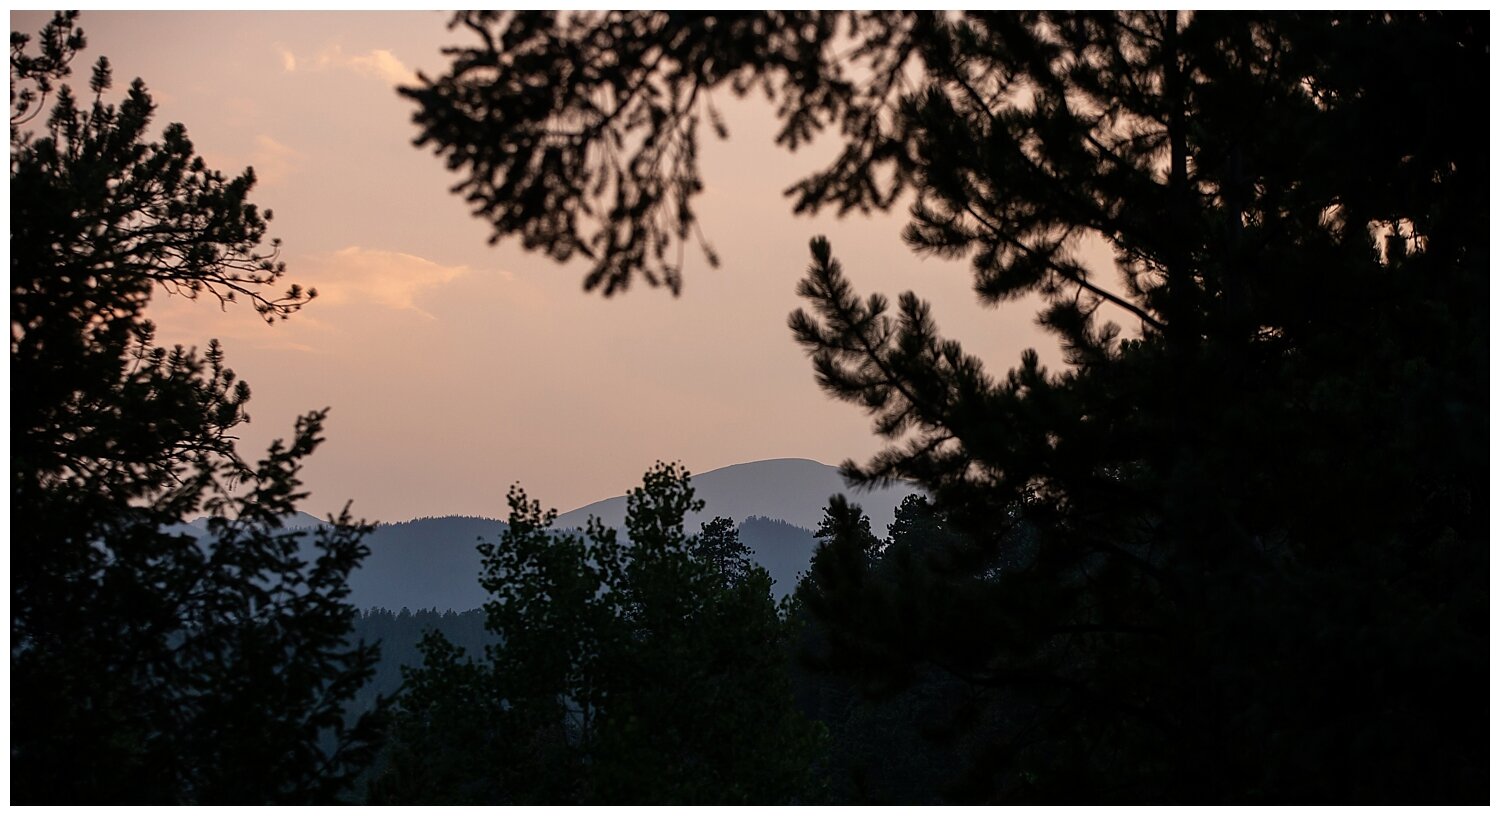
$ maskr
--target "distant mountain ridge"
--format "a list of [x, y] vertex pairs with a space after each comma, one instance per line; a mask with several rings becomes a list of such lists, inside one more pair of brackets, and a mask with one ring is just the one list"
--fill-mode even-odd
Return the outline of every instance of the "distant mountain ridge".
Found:
[[[894, 517], [894, 508], [909, 494], [921, 492], [910, 485], [856, 490], [845, 481], [837, 468], [810, 459], [780, 458], [733, 465], [691, 476], [698, 497], [706, 501], [704, 512], [688, 517], [690, 529], [718, 515], [741, 520], [756, 515], [779, 519], [812, 531], [822, 520], [824, 508], [832, 495], [842, 493], [861, 506], [870, 518], [872, 531], [883, 536]], [[557, 522], [559, 527], [582, 528], [590, 515], [598, 517], [608, 526], [623, 527], [627, 501], [623, 495], [592, 503], [560, 515]]]
[[[773, 459], [730, 466], [691, 477], [697, 496], [706, 502], [705, 510], [687, 518], [687, 531], [696, 532], [701, 524], [719, 515], [735, 519], [742, 539], [773, 578], [773, 590], [778, 597], [793, 591], [797, 578], [808, 566], [815, 543], [813, 534], [830, 495], [844, 492], [871, 517], [871, 530], [883, 537], [902, 498], [917, 490], [895, 487], [860, 493], [850, 492], [836, 468], [806, 459]], [[487, 596], [478, 584], [480, 557], [475, 547], [481, 538], [498, 542], [506, 527], [502, 520], [471, 516], [442, 516], [379, 524], [365, 540], [371, 553], [350, 579], [350, 599], [358, 608], [469, 610], [482, 606]], [[582, 528], [591, 514], [624, 533], [626, 496], [616, 496], [559, 515], [556, 529]], [[287, 519], [287, 529], [308, 529], [327, 523], [303, 512]], [[206, 533], [205, 518], [171, 528], [195, 536]]]
[[481, 561], [476, 546], [481, 539], [498, 542], [507, 526], [503, 521], [473, 516], [448, 516], [379, 525], [366, 539], [371, 553], [350, 579], [351, 601], [361, 609], [383, 607], [398, 611], [403, 608], [465, 611], [481, 607], [488, 597], [478, 583]]

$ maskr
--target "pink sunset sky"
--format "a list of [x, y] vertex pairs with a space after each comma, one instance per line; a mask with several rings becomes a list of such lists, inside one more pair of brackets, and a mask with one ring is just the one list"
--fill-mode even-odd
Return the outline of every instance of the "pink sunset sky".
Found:
[[[412, 106], [394, 88], [445, 68], [441, 47], [463, 40], [442, 12], [363, 13], [91, 12], [80, 17], [89, 41], [71, 83], [86, 86], [89, 63], [106, 54], [114, 66], [117, 91], [141, 76], [160, 107], [153, 131], [179, 120], [211, 166], [231, 175], [251, 164], [260, 180], [253, 201], [275, 212], [271, 234], [282, 239], [289, 281], [318, 288], [321, 297], [288, 321], [267, 328], [250, 309], [159, 296], [151, 308], [162, 342], [200, 345], [221, 338], [230, 364], [254, 389], [241, 450], [248, 455], [289, 434], [296, 415], [331, 405], [326, 442], [305, 469], [309, 512], [323, 514], [352, 499], [355, 515], [386, 521], [445, 514], [503, 515], [505, 489], [519, 480], [533, 497], [564, 510], [628, 490], [654, 460], [681, 460], [693, 473], [764, 458], [863, 459], [882, 446], [859, 408], [827, 399], [785, 324], [809, 260], [807, 239], [825, 233], [860, 293], [914, 291], [932, 302], [939, 327], [1002, 374], [1031, 346], [1054, 368], [1060, 359], [1054, 342], [1034, 326], [1035, 307], [1023, 301], [991, 310], [976, 303], [966, 263], [918, 258], [899, 239], [905, 207], [880, 217], [794, 217], [781, 190], [833, 155], [832, 138], [793, 155], [773, 145], [775, 122], [765, 102], [715, 95], [732, 133], [727, 143], [703, 133], [701, 225], [724, 263], [716, 270], [690, 249], [682, 297], [641, 284], [608, 300], [582, 291], [584, 265], [561, 266], [510, 241], [489, 245], [489, 231], [448, 188], [455, 181], [437, 157], [413, 146]], [[34, 33], [50, 13], [12, 12], [11, 28]]]

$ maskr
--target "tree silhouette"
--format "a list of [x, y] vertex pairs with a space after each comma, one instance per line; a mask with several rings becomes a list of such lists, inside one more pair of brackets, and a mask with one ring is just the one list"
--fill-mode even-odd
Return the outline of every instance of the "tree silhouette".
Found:
[[738, 530], [732, 519], [717, 515], [713, 520], [704, 524], [700, 533], [695, 537], [691, 549], [694, 558], [711, 566], [720, 576], [725, 585], [737, 585], [747, 580], [754, 566], [753, 555], [749, 547], [741, 541]]
[[[840, 15], [811, 12], [734, 13], [706, 15], [675, 12], [586, 14], [473, 12], [456, 15], [452, 24], [473, 34], [480, 43], [446, 50], [453, 60], [449, 73], [401, 91], [418, 104], [419, 145], [430, 145], [466, 178], [455, 187], [494, 228], [492, 241], [519, 234], [524, 245], [562, 261], [580, 255], [594, 262], [584, 288], [614, 294], [640, 275], [650, 284], [680, 291], [686, 241], [697, 240], [711, 266], [718, 260], [699, 230], [692, 202], [702, 189], [697, 163], [699, 127], [706, 119], [720, 137], [728, 134], [708, 92], [725, 84], [740, 96], [760, 87], [780, 98], [785, 125], [777, 141], [795, 149], [835, 119], [851, 134], [872, 128], [896, 67], [883, 44], [898, 34], [889, 15], [852, 15], [865, 26], [853, 59], [868, 58], [872, 70], [885, 78], [864, 89], [844, 78], [843, 66], [829, 53]], [[847, 206], [889, 206], [890, 195], [873, 190]], [[813, 206], [819, 196], [808, 191], [798, 206]]]
[[[592, 15], [459, 15], [482, 44], [454, 51], [453, 70], [412, 90], [422, 137], [470, 175], [460, 187], [496, 230], [561, 258], [588, 250], [608, 294], [638, 271], [676, 286], [679, 269], [642, 250], [690, 233], [695, 114], [710, 114], [710, 90], [764, 88], [776, 105], [786, 146], [836, 126], [846, 145], [830, 167], [790, 187], [797, 211], [879, 209], [912, 195], [906, 239], [917, 253], [970, 258], [978, 297], [992, 305], [1036, 295], [1068, 365], [1050, 373], [1030, 350], [1002, 377], [938, 332], [930, 307], [915, 295], [861, 298], [820, 239], [791, 326], [829, 394], [865, 408], [891, 446], [864, 465], [844, 465], [855, 481], [915, 480], [957, 536], [926, 550], [892, 580], [870, 580], [869, 536], [840, 510], [809, 608], [846, 633], [843, 667], [905, 683], [926, 665], [1011, 700], [1013, 729], [972, 753], [965, 798], [1166, 801], [1471, 801], [1485, 797], [1486, 534], [1488, 150], [1482, 107], [1447, 101], [1487, 99], [1484, 18], [1466, 14], [906, 13], [692, 15], [618, 12]], [[1112, 265], [1086, 261], [1086, 246], [1108, 249]]]
[[[293, 285], [281, 297], [264, 293], [285, 272], [275, 253], [259, 251], [270, 215], [247, 201], [254, 174], [229, 179], [204, 166], [179, 124], [169, 125], [161, 142], [145, 142], [154, 104], [138, 79], [118, 106], [103, 101], [112, 81], [107, 59], [97, 61], [89, 84], [95, 100], [85, 106], [63, 82], [85, 40], [74, 13], [59, 14], [41, 31], [35, 56], [26, 35], [11, 33], [11, 597], [12, 789], [15, 802], [167, 803], [331, 801], [369, 756], [370, 722], [346, 729], [341, 709], [369, 676], [374, 648], [344, 643], [355, 610], [345, 602], [348, 575], [364, 554], [363, 527], [344, 514], [306, 539], [280, 529], [298, 500], [300, 463], [319, 444], [326, 410], [302, 416], [290, 443], [276, 442], [260, 462], [247, 462], [236, 453], [234, 429], [243, 422], [250, 389], [227, 368], [217, 341], [206, 350], [156, 347], [143, 310], [157, 287], [180, 295], [249, 300], [268, 321], [294, 312], [313, 295]], [[209, 536], [202, 544], [169, 528], [200, 512], [209, 514]]]
[[[1018, 772], [968, 795], [1081, 796], [1066, 780], [1095, 779], [1094, 798], [1348, 800], [1474, 799], [1484, 784], [1476, 749], [1484, 737], [1464, 713], [1482, 699], [1482, 582], [1484, 512], [1468, 503], [1483, 487], [1485, 462], [1467, 440], [1483, 437], [1483, 262], [1483, 151], [1457, 112], [1432, 110], [1449, 135], [1384, 124], [1394, 100], [1430, 96], [1434, 87], [1478, 80], [1474, 18], [1443, 16], [1272, 17], [1263, 19], [1170, 16], [1037, 18], [1031, 25], [956, 27], [951, 62], [909, 107], [925, 177], [906, 237], [918, 250], [972, 255], [980, 296], [997, 300], [1034, 292], [1050, 302], [1039, 319], [1059, 336], [1070, 368], [1050, 375], [1031, 353], [1002, 380], [936, 330], [928, 307], [909, 293], [890, 316], [884, 298], [859, 299], [822, 241], [803, 289], [814, 309], [791, 320], [829, 392], [867, 407], [895, 446], [849, 474], [865, 480], [913, 477], [979, 546], [948, 559], [982, 575], [1010, 550], [1019, 521], [1037, 532], [1036, 555], [998, 573], [995, 591], [946, 596], [988, 639], [915, 638], [906, 659], [941, 664], [976, 685], [1045, 695], [1026, 740], [980, 760]], [[1069, 241], [1090, 232], [1111, 244], [1139, 336], [1126, 340], [1098, 314], [1116, 301], [1069, 254]], [[830, 591], [880, 606], [882, 599], [848, 584]], [[986, 63], [989, 85], [970, 89], [964, 71]], [[980, 104], [1035, 88], [1023, 105]], [[1048, 787], [1015, 787], [1023, 772]], [[945, 614], [932, 614], [931, 632], [943, 633]]]
[[553, 531], [554, 511], [545, 511], [515, 486], [509, 494], [509, 523], [499, 543], [483, 542], [487, 628], [498, 640], [477, 663], [435, 632], [423, 644], [425, 664], [407, 674], [385, 767], [373, 787], [375, 799], [394, 802], [509, 803], [783, 803], [808, 795], [817, 731], [794, 710], [782, 651], [783, 627], [771, 598], [769, 574], [753, 565], [732, 576], [708, 552], [734, 552], [733, 528], [712, 522], [713, 548], [683, 530], [683, 515], [702, 509], [683, 469], [658, 464], [628, 496], [627, 542], [594, 519], [583, 533]]
[[[805, 670], [796, 677], [799, 698], [829, 730], [826, 784], [834, 801], [867, 804], [937, 804], [970, 797], [975, 757], [1014, 735], [1017, 717], [1029, 713], [1025, 697], [1010, 689], [999, 691], [973, 687], [948, 668], [920, 659], [921, 655], [969, 651], [961, 643], [975, 637], [966, 609], [990, 582], [987, 577], [954, 573], [946, 561], [967, 544], [925, 497], [913, 495], [902, 500], [884, 539], [876, 536], [860, 508], [837, 496], [828, 505], [817, 533], [823, 542], [791, 603], [799, 627], [797, 653]], [[1026, 771], [1008, 767], [1005, 776], [1019, 778]], [[985, 602], [1005, 602], [1005, 598], [994, 592]], [[936, 638], [947, 641], [937, 648], [926, 642]], [[994, 771], [981, 767], [981, 780]]]

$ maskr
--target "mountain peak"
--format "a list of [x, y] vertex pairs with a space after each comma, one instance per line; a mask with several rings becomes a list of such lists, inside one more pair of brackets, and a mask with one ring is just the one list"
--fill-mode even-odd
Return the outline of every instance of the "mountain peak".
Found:
[[[705, 511], [688, 517], [689, 529], [716, 516], [727, 516], [739, 522], [756, 515], [780, 519], [809, 530], [816, 528], [823, 518], [823, 510], [832, 494], [845, 494], [870, 516], [872, 531], [882, 536], [894, 517], [894, 509], [907, 495], [921, 491], [910, 485], [866, 489], [849, 486], [836, 467], [805, 458], [778, 458], [730, 465], [692, 476], [692, 483], [698, 497], [705, 501]], [[582, 528], [590, 516], [597, 517], [608, 526], [624, 527], [626, 500], [624, 495], [592, 503], [559, 515], [558, 527]]]

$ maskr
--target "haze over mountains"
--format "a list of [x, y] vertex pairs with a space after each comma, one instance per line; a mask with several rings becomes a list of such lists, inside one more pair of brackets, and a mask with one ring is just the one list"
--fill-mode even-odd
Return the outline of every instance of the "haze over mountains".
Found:
[[[872, 530], [882, 536], [892, 520], [894, 509], [915, 488], [895, 487], [855, 492], [844, 481], [837, 468], [807, 459], [786, 458], [765, 460], [730, 466], [692, 476], [692, 483], [699, 497], [706, 502], [705, 511], [687, 518], [689, 529], [697, 529], [699, 524], [716, 516], [726, 516], [739, 521], [756, 515], [779, 519], [809, 530], [815, 529], [823, 517], [823, 509], [832, 495], [842, 493], [861, 506], [870, 518]], [[623, 528], [626, 510], [625, 496], [619, 496], [590, 504], [559, 516], [558, 526], [581, 528], [590, 515], [600, 518], [606, 525]]]
[[[692, 482], [706, 509], [687, 518], [687, 530], [696, 532], [702, 523], [724, 515], [737, 522], [741, 538], [754, 553], [756, 561], [770, 572], [778, 598], [793, 591], [798, 574], [807, 568], [816, 540], [812, 536], [830, 496], [843, 492], [870, 516], [872, 531], [883, 537], [892, 519], [894, 508], [914, 489], [900, 486], [857, 492], [849, 488], [835, 467], [804, 459], [773, 459], [730, 466], [694, 476]], [[500, 519], [465, 516], [447, 516], [381, 524], [366, 540], [372, 552], [350, 579], [350, 600], [359, 608], [466, 610], [479, 608], [487, 598], [477, 582], [481, 561], [475, 546], [481, 538], [497, 542], [506, 527]], [[623, 495], [596, 502], [559, 515], [556, 528], [582, 528], [590, 515], [623, 532], [627, 501]], [[310, 528], [322, 522], [309, 514], [301, 513], [287, 521], [288, 528]], [[180, 529], [196, 535], [205, 531], [200, 519]]]

